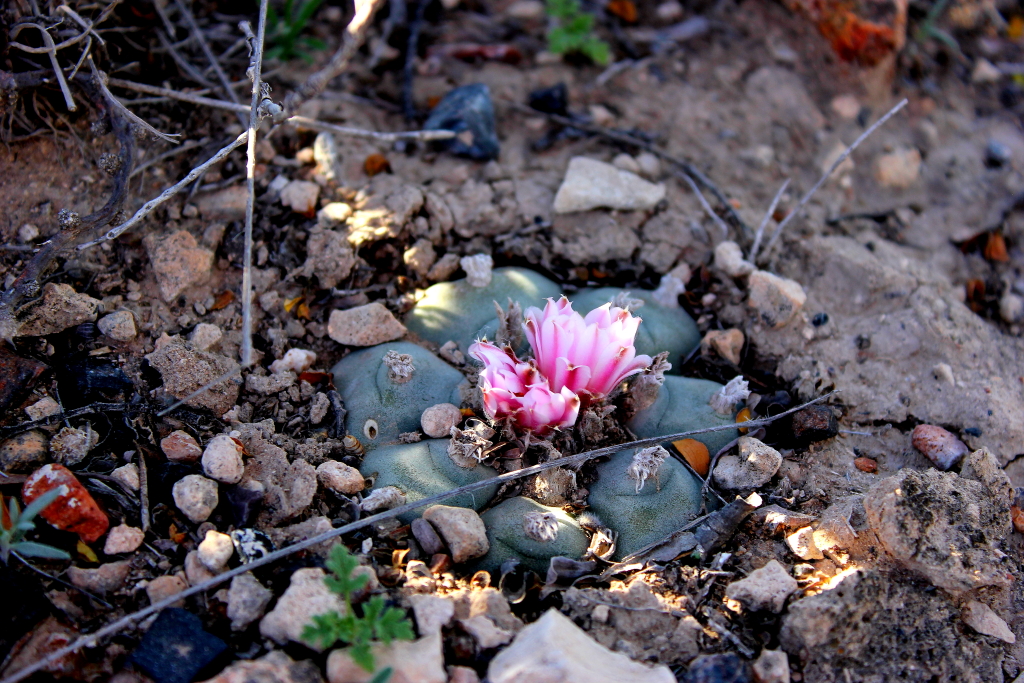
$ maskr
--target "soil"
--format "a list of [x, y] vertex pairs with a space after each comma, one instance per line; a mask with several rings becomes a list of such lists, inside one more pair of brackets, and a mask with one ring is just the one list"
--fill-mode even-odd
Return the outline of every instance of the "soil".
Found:
[[[249, 448], [281, 448], [279, 505], [250, 520], [281, 546], [353, 520], [351, 502], [323, 491], [297, 504], [304, 469], [334, 458], [358, 466], [359, 455], [329, 423], [309, 420], [319, 394], [331, 389], [329, 369], [350, 350], [328, 336], [329, 313], [378, 300], [400, 317], [432, 281], [402, 255], [424, 239], [438, 256], [490, 254], [496, 264], [535, 268], [570, 291], [591, 285], [653, 290], [665, 274], [684, 263], [691, 271], [679, 301], [702, 331], [741, 329], [745, 340], [738, 366], [707, 350], [679, 360], [684, 375], [725, 382], [741, 373], [775, 411], [838, 389], [828, 403], [839, 421], [839, 434], [808, 445], [783, 421], [761, 436], [785, 458], [775, 478], [758, 490], [763, 503], [812, 516], [824, 557], [800, 559], [775, 526], [752, 514], [711, 558], [682, 557], [624, 570], [608, 580], [590, 572], [569, 588], [529, 577], [510, 610], [528, 625], [549, 608], [560, 609], [602, 645], [687, 678], [697, 656], [733, 653], [753, 662], [762, 650], [785, 650], [790, 669], [790, 681], [1012, 681], [1024, 671], [1023, 543], [1004, 484], [1024, 487], [1024, 316], [1007, 315], [1005, 302], [1024, 295], [1024, 139], [1019, 78], [972, 79], [978, 62], [1020, 62], [1024, 42], [990, 19], [964, 20], [969, 3], [939, 22], [955, 36], [958, 49], [918, 33], [931, 3], [911, 3], [907, 44], [875, 67], [841, 60], [807, 17], [768, 0], [686, 6], [679, 18], [708, 17], [708, 31], [653, 50], [641, 33], [666, 27], [652, 4], [642, 4], [636, 26], [600, 25], [620, 57], [615, 70], [544, 53], [544, 21], [510, 19], [510, 1], [490, 0], [427, 9], [412, 81], [413, 120], [401, 116], [406, 25], [382, 45], [383, 16], [370, 29], [368, 47], [302, 114], [341, 125], [380, 131], [413, 129], [453, 87], [483, 82], [490, 87], [501, 154], [494, 162], [475, 162], [417, 143], [391, 144], [337, 135], [334, 166], [314, 150], [315, 130], [277, 126], [257, 147], [254, 266], [256, 366], [228, 389], [162, 416], [171, 389], [148, 355], [214, 324], [223, 335], [188, 361], [227, 369], [240, 350], [245, 158], [243, 146], [123, 237], [57, 258], [45, 279], [97, 299], [97, 316], [131, 310], [138, 333], [117, 341], [88, 321], [45, 336], [14, 338], [9, 350], [50, 369], [4, 377], [3, 435], [21, 432], [27, 408], [50, 396], [66, 411], [103, 404], [68, 423], [100, 435], [86, 459], [71, 466], [117, 524], [148, 527], [144, 545], [116, 559], [129, 561], [129, 577], [102, 601], [13, 561], [3, 570], [6, 585], [19, 585], [17, 620], [0, 631], [0, 676], [49, 651], [38, 634], [87, 633], [149, 603], [146, 582], [180, 573], [209, 528], [226, 531], [250, 523], [246, 503], [224, 497], [207, 523], [192, 523], [174, 504], [171, 485], [193, 470], [164, 456], [159, 441], [174, 430], [187, 430], [202, 443], [243, 423], [271, 422], [274, 436], [241, 435]], [[43, 88], [4, 119], [0, 274], [9, 288], [39, 245], [57, 233], [60, 209], [89, 214], [107, 201], [110, 182], [98, 161], [117, 144], [84, 94], [79, 112], [68, 114], [57, 89]], [[583, 123], [629, 132], [692, 164], [723, 192], [742, 227], [706, 192], [730, 226], [726, 236], [667, 162], [649, 179], [666, 185], [667, 197], [651, 210], [554, 215], [551, 201], [575, 155], [606, 161], [643, 150], [558, 124], [525, 106], [534, 90], [566, 84], [569, 109]], [[749, 251], [754, 231], [786, 178], [775, 220], [791, 212], [840, 152], [904, 96], [909, 105], [864, 141], [791, 223], [762, 268], [800, 283], [807, 300], [789, 323], [771, 329], [748, 307], [746, 281], [723, 273], [712, 254], [725, 238]], [[165, 100], [129, 105], [144, 120], [187, 143], [179, 152], [152, 138], [142, 139], [125, 211], [129, 215], [241, 132], [235, 113]], [[891, 477], [934, 467], [911, 440], [918, 424], [940, 425], [981, 455], [922, 495], [925, 511], [903, 526], [874, 523], [867, 511]], [[442, 562], [428, 578], [410, 573], [410, 528], [396, 523], [344, 537], [376, 571], [383, 595], [405, 608], [410, 594], [480, 589], [481, 576]], [[107, 64], [123, 67], [119, 77], [182, 89], [193, 86], [152, 36], [156, 13], [117, 11]], [[326, 657], [294, 642], [278, 647], [252, 625], [233, 632], [225, 593], [209, 593], [184, 602], [229, 649], [201, 678], [279, 648], [325, 674]], [[307, 244], [318, 222], [316, 210], [332, 202], [346, 202], [366, 227], [360, 244], [331, 247], [351, 264], [329, 289]], [[77, 665], [41, 674], [88, 680], [148, 680], [129, 660], [149, 624], [86, 650]], [[783, 612], [752, 611], [726, 596], [726, 587], [776, 559], [800, 583]], [[454, 625], [443, 628], [445, 664], [484, 674], [496, 653]], [[75, 535], [38, 523], [35, 539], [78, 552], [70, 562], [36, 562], [57, 577], [70, 566], [96, 568], [101, 544], [83, 548]], [[317, 353], [311, 371], [284, 389], [260, 388], [270, 364], [291, 347]], [[193, 9], [221, 52], [231, 46], [238, 5], [197, 1]], [[317, 547], [254, 573], [279, 599], [296, 569], [323, 566], [326, 549]], [[140, 519], [138, 492], [111, 482], [112, 470], [142, 457], [147, 464], [149, 524]], [[523, 57], [516, 63], [445, 56], [434, 47], [456, 43], [513, 46]], [[926, 559], [927, 544], [962, 552], [986, 581], [943, 582], [948, 558]], [[297, 59], [269, 64], [275, 100], [300, 85], [315, 67]], [[985, 633], [961, 617], [970, 600], [985, 603], [1016, 637], [1015, 644]], [[335, 48], [348, 10], [331, 3], [319, 9], [308, 30]], [[281, 204], [280, 187], [297, 179], [316, 183], [319, 198], [305, 215]], [[29, 468], [0, 471], [0, 494], [18, 497]], [[224, 63], [241, 80], [244, 49]], [[922, 553], [909, 560], [896, 551], [910, 543]], [[28, 68], [8, 53], [0, 69]], [[566, 495], [566, 510], [580, 512], [582, 498]], [[507, 597], [513, 578], [492, 577]], [[589, 465], [579, 474], [581, 486], [596, 476]]]

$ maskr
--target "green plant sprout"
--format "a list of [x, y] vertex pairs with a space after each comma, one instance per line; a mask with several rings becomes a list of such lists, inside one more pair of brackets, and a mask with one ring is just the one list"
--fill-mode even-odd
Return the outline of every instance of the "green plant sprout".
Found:
[[0, 496], [0, 559], [6, 566], [12, 553], [20, 557], [33, 557], [47, 559], [67, 560], [72, 558], [67, 552], [45, 544], [23, 540], [27, 532], [33, 530], [35, 516], [60, 496], [66, 487], [58, 487], [44, 494], [35, 500], [22, 511], [16, 499], [12, 496], [8, 507]]
[[265, 59], [278, 59], [285, 61], [298, 57], [309, 63], [313, 62], [309, 52], [326, 49], [326, 43], [315, 37], [301, 35], [315, 12], [324, 0], [284, 0], [281, 15], [277, 13], [272, 2], [267, 5], [267, 41], [271, 46], [264, 53]]
[[[372, 673], [375, 667], [371, 644], [374, 639], [387, 645], [396, 640], [412, 640], [414, 636], [412, 626], [401, 609], [386, 606], [383, 595], [372, 596], [362, 607], [362, 616], [357, 614], [352, 601], [352, 596], [365, 585], [369, 577], [365, 575], [353, 576], [353, 571], [360, 565], [358, 560], [343, 544], [338, 543], [332, 549], [325, 566], [333, 575], [324, 579], [327, 587], [341, 596], [346, 608], [343, 615], [335, 611], [313, 616], [312, 623], [306, 626], [302, 638], [325, 649], [340, 641], [350, 645], [349, 653], [354, 661], [365, 670]], [[384, 683], [392, 672], [389, 666], [376, 675], [370, 683]]]
[[546, 0], [546, 13], [555, 20], [557, 25], [549, 29], [547, 36], [548, 40], [548, 48], [552, 53], [561, 54], [576, 52], [585, 55], [597, 64], [606, 65], [610, 58], [610, 47], [606, 42], [593, 35], [594, 16], [583, 11], [578, 0]]

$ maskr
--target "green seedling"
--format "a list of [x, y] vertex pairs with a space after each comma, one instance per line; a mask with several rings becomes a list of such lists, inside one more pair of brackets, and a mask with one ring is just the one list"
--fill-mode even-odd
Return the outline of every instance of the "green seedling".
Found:
[[12, 497], [8, 506], [4, 504], [2, 497], [0, 497], [0, 559], [6, 566], [12, 553], [20, 557], [31, 557], [47, 559], [67, 560], [72, 558], [67, 552], [42, 543], [23, 540], [26, 534], [34, 528], [34, 517], [61, 495], [64, 487], [59, 487], [44, 494], [35, 500], [22, 511], [16, 499]]
[[266, 50], [264, 55], [265, 59], [276, 59], [287, 61], [297, 57], [308, 63], [312, 63], [311, 52], [326, 49], [327, 44], [315, 37], [301, 35], [315, 12], [322, 3], [322, 0], [307, 0], [303, 1], [285, 0], [280, 15], [274, 8], [273, 2], [269, 4], [267, 10], [267, 40], [271, 47]]
[[583, 54], [597, 64], [606, 65], [610, 58], [610, 47], [606, 42], [593, 35], [594, 16], [583, 11], [578, 0], [546, 0], [546, 12], [557, 24], [548, 31], [548, 50], [556, 54], [575, 53]]
[[[361, 615], [357, 614], [353, 601], [353, 595], [365, 586], [368, 579], [366, 575], [353, 576], [353, 572], [359, 565], [359, 561], [342, 543], [334, 545], [325, 566], [333, 574], [324, 580], [327, 587], [341, 596], [346, 608], [344, 614], [330, 612], [312, 617], [313, 623], [304, 628], [303, 639], [316, 644], [325, 649], [340, 641], [349, 645], [349, 654], [356, 663], [371, 674], [375, 668], [371, 644], [374, 639], [387, 645], [396, 640], [412, 640], [414, 636], [412, 626], [401, 609], [386, 606], [383, 596], [373, 596], [361, 607]], [[391, 668], [386, 668], [375, 676], [371, 683], [384, 683], [391, 674]]]

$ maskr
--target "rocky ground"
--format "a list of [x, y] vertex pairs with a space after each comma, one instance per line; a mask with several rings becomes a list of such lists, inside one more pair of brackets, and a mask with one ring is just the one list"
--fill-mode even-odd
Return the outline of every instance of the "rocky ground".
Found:
[[[711, 478], [725, 502], [741, 496], [750, 503], [700, 561], [679, 544], [625, 566], [596, 565], [578, 574], [473, 573], [484, 523], [440, 508], [411, 524], [384, 523], [344, 536], [368, 579], [357, 603], [379, 594], [410, 615], [417, 638], [374, 650], [394, 681], [645, 680], [658, 681], [1013, 681], [1024, 672], [1024, 598], [1016, 486], [1024, 487], [1024, 160], [1019, 77], [1008, 75], [1023, 50], [1016, 11], [962, 3], [941, 20], [959, 49], [921, 33], [929, 5], [913, 6], [902, 52], [871, 66], [842, 60], [803, 13], [765, 0], [711, 6], [641, 5], [636, 24], [604, 26], [621, 58], [611, 70], [545, 53], [543, 6], [530, 0], [429, 7], [411, 83], [413, 106], [426, 113], [454, 87], [484, 82], [493, 101], [500, 155], [484, 163], [414, 143], [387, 144], [281, 125], [257, 144], [254, 269], [256, 365], [165, 415], [159, 411], [239, 365], [245, 159], [242, 147], [126, 235], [58, 258], [37, 299], [19, 309], [17, 335], [0, 355], [0, 492], [7, 501], [47, 478], [69, 485], [75, 522], [49, 517], [29, 536], [73, 554], [72, 559], [0, 563], [10, 617], [0, 624], [0, 678], [10, 676], [73, 639], [251, 560], [360, 518], [362, 434], [344, 434], [330, 368], [357, 348], [412, 336], [401, 322], [429, 285], [479, 274], [478, 256], [539, 271], [570, 292], [590, 285], [659, 291], [692, 315], [703, 338], [699, 352], [671, 360], [685, 375], [725, 382], [740, 373], [750, 384], [755, 415], [770, 415], [833, 390], [817, 433], [787, 419], [756, 435], [781, 457], [766, 469], [726, 453]], [[322, 579], [332, 540], [236, 578], [52, 664], [34, 679], [145, 681], [369, 681], [348, 656], [301, 640], [311, 615], [345, 607]], [[89, 214], [110, 192], [97, 159], [115, 143], [87, 110], [6, 145], [0, 187], [4, 244], [0, 272], [9, 288], [35, 249], [60, 230], [59, 210]], [[416, 127], [401, 112], [403, 27], [386, 42], [387, 20], [379, 19], [348, 72], [300, 113], [342, 125], [385, 132]], [[131, 213], [243, 130], [235, 113], [164, 100], [131, 106], [152, 125], [189, 143], [179, 154], [152, 138], [141, 142], [127, 210]], [[910, 103], [844, 161], [772, 248], [749, 263], [754, 231], [787, 178], [769, 232], [859, 135], [904, 96]], [[584, 128], [632, 132], [659, 150], [690, 162], [725, 194], [713, 219], [671, 161]], [[562, 83], [577, 129], [527, 107], [533, 93]], [[125, 68], [133, 80], [186, 86], [166, 52], [143, 65]], [[270, 65], [275, 97], [299, 86], [314, 68], [299, 59]], [[321, 8], [310, 28], [334, 46], [346, 14], [334, 5]], [[194, 7], [209, 35], [231, 34], [228, 8]], [[444, 361], [469, 377], [464, 349], [440, 349]], [[503, 61], [465, 45], [504, 45], [520, 57]], [[577, 515], [585, 497], [570, 489], [557, 504]], [[464, 416], [436, 415], [426, 434]], [[702, 16], [708, 22], [674, 33], [668, 28]], [[156, 14], [117, 19], [155, 27]], [[14, 131], [29, 111], [8, 118]]]

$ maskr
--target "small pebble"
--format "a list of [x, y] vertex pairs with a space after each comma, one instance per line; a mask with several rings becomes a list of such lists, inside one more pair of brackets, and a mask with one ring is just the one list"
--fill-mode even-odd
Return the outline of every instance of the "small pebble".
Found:
[[290, 208], [295, 212], [310, 217], [315, 216], [316, 205], [320, 192], [320, 186], [311, 181], [293, 180], [279, 192], [281, 204]]
[[788, 597], [799, 590], [798, 583], [777, 560], [771, 560], [761, 568], [753, 571], [746, 578], [730, 583], [726, 588], [726, 595], [742, 604], [751, 611], [767, 610], [777, 614], [781, 612]]
[[428, 408], [421, 414], [421, 426], [425, 434], [432, 438], [446, 438], [450, 436], [451, 428], [460, 424], [463, 418], [460, 408], [450, 403], [441, 403]]
[[545, 4], [539, 0], [517, 0], [509, 5], [505, 11], [505, 15], [510, 18], [522, 21], [535, 21], [542, 20], [545, 16]]
[[714, 248], [714, 265], [726, 275], [733, 278], [737, 278], [749, 275], [756, 270], [756, 266], [745, 259], [741, 249], [738, 244], [732, 241], [723, 241]]
[[71, 583], [75, 586], [96, 594], [103, 595], [114, 591], [122, 587], [131, 571], [131, 565], [128, 560], [102, 564], [98, 567], [87, 569], [72, 566], [67, 569], [67, 576]]
[[681, 3], [676, 0], [670, 0], [659, 4], [655, 10], [655, 15], [660, 22], [668, 24], [680, 21], [684, 16], [684, 9]]
[[962, 609], [961, 616], [965, 623], [980, 634], [993, 637], [1012, 645], [1016, 639], [1015, 635], [1010, 629], [1005, 621], [1001, 618], [987, 605], [976, 600], [968, 600]]
[[125, 342], [134, 339], [137, 334], [137, 330], [133, 314], [129, 311], [124, 310], [115, 312], [98, 319], [97, 326], [101, 333], [117, 341]]
[[792, 416], [792, 432], [795, 439], [800, 443], [807, 444], [822, 441], [838, 435], [838, 423], [834, 413], [828, 406], [818, 405], [813, 405], [799, 411]]
[[723, 654], [703, 655], [699, 656], [690, 663], [686, 674], [682, 681], [686, 683], [753, 683], [751, 664], [738, 655], [732, 652]]
[[1024, 297], [1018, 295], [1011, 292], [1007, 292], [1000, 298], [999, 306], [1000, 317], [1006, 322], [1012, 324], [1024, 321]]
[[192, 345], [199, 351], [207, 351], [219, 342], [223, 335], [222, 330], [216, 325], [205, 323], [200, 323], [194, 327], [188, 338]]
[[142, 543], [144, 539], [144, 532], [140, 529], [122, 524], [111, 529], [105, 542], [103, 550], [104, 554], [109, 555], [132, 552], [138, 548]]
[[728, 330], [709, 330], [701, 341], [701, 351], [703, 356], [710, 356], [712, 351], [722, 358], [734, 365], [740, 365], [742, 348], [745, 342], [745, 337], [742, 331], [738, 329], [730, 329]]
[[25, 412], [29, 419], [34, 421], [60, 413], [61, 409], [59, 403], [51, 397], [47, 396], [25, 408]]
[[41, 430], [30, 430], [4, 441], [0, 448], [0, 470], [9, 473], [23, 473], [31, 472], [47, 462], [49, 458], [49, 442], [47, 434]]
[[912, 446], [926, 456], [936, 468], [942, 471], [947, 471], [954, 467], [969, 451], [968, 447], [953, 434], [941, 427], [934, 425], [923, 424], [915, 427], [912, 433]]
[[114, 469], [110, 474], [114, 479], [123, 484], [132, 491], [136, 491], [140, 490], [141, 484], [138, 465], [130, 463]]
[[353, 213], [352, 208], [347, 204], [340, 202], [330, 202], [322, 207], [317, 213], [317, 221], [322, 227], [331, 228], [344, 223]]
[[780, 650], [774, 650], [764, 649], [753, 665], [753, 674], [755, 683], [791, 683], [789, 662], [787, 652]]
[[636, 156], [636, 161], [639, 167], [639, 174], [651, 180], [657, 179], [661, 175], [662, 167], [659, 157], [649, 152], [642, 152]]
[[316, 469], [317, 479], [323, 487], [341, 494], [350, 495], [357, 493], [365, 488], [365, 481], [363, 475], [355, 468], [338, 461], [329, 460], [319, 465]]
[[881, 186], [896, 189], [906, 189], [915, 183], [919, 177], [922, 160], [921, 154], [917, 149], [901, 147], [891, 153], [880, 155], [875, 161], [875, 179]]
[[322, 392], [317, 392], [313, 397], [310, 403], [309, 413], [309, 417], [311, 424], [318, 425], [324, 420], [331, 407], [330, 401], [326, 394]]
[[803, 288], [798, 282], [763, 271], [757, 270], [750, 275], [748, 283], [748, 306], [755, 311], [761, 323], [769, 327], [777, 329], [786, 325], [801, 309], [806, 301], [806, 294]]
[[426, 509], [423, 514], [423, 519], [433, 524], [445, 541], [451, 551], [454, 562], [459, 563], [485, 555], [490, 548], [484, 523], [478, 514], [472, 509], [439, 505], [435, 505]]
[[277, 374], [286, 371], [291, 371], [297, 374], [308, 370], [316, 360], [316, 353], [309, 350], [293, 348], [288, 350], [282, 358], [274, 361], [270, 366], [271, 373]]
[[219, 502], [217, 482], [200, 475], [192, 474], [184, 477], [172, 486], [172, 496], [177, 507], [192, 521], [198, 524], [208, 519]]
[[[282, 645], [291, 640], [303, 644], [302, 635], [312, 616], [334, 611], [340, 614], [345, 613], [345, 607], [339, 596], [324, 584], [325, 572], [318, 568], [303, 568], [294, 572], [291, 577], [289, 587], [278, 600], [273, 610], [265, 615], [259, 625], [260, 635]], [[319, 652], [324, 648], [307, 643], [313, 649]]]
[[427, 279], [432, 282], [448, 281], [460, 267], [460, 259], [458, 255], [451, 253], [447, 253], [440, 258], [430, 269], [427, 274]]
[[640, 166], [635, 158], [628, 154], [620, 153], [613, 158], [612, 165], [619, 169], [628, 171], [638, 175], [642, 172]]
[[[186, 581], [177, 575], [167, 575], [158, 577], [149, 582], [146, 587], [146, 592], [152, 605], [177, 594], [183, 591], [188, 587]], [[180, 607], [181, 602], [173, 604]]]
[[217, 575], [200, 562], [198, 550], [192, 550], [187, 553], [184, 564], [184, 569], [187, 581], [189, 585], [194, 586], [214, 578]]
[[854, 465], [859, 470], [868, 473], [876, 473], [878, 468], [877, 461], [871, 458], [863, 457], [859, 457], [854, 460]]
[[821, 551], [814, 540], [813, 529], [809, 526], [799, 529], [785, 538], [786, 544], [795, 555], [801, 559], [806, 560], [818, 560], [824, 557]]
[[331, 312], [328, 323], [328, 335], [336, 342], [350, 346], [367, 347], [398, 339], [406, 334], [406, 329], [382, 303], [375, 302], [345, 310], [335, 310]]
[[178, 429], [162, 439], [160, 443], [161, 449], [167, 458], [172, 462], [191, 463], [197, 462], [202, 455], [203, 451], [196, 439], [186, 432]]
[[244, 631], [250, 624], [263, 616], [267, 607], [273, 598], [273, 592], [264, 586], [250, 573], [245, 573], [233, 578], [228, 591], [227, 605], [227, 616], [231, 621], [231, 627], [233, 631]]
[[999, 168], [1008, 163], [1012, 157], [1012, 152], [1008, 145], [994, 139], [989, 139], [986, 145], [985, 154], [985, 165], [991, 168]]
[[240, 481], [244, 472], [244, 463], [242, 458], [243, 448], [237, 441], [229, 436], [221, 434], [215, 437], [207, 444], [202, 456], [202, 464], [203, 470], [207, 477], [226, 484], [234, 484]]
[[834, 112], [842, 118], [848, 120], [852, 120], [856, 119], [861, 109], [861, 105], [855, 96], [847, 94], [836, 96], [831, 102], [831, 107]]
[[984, 84], [997, 82], [1003, 78], [1002, 72], [990, 62], [983, 58], [979, 58], [976, 63], [971, 75], [971, 81], [975, 84]]
[[416, 518], [411, 525], [411, 531], [422, 549], [429, 556], [444, 552], [445, 548], [433, 525], [423, 518]]
[[38, 227], [30, 223], [26, 223], [21, 226], [18, 231], [18, 237], [21, 242], [26, 243], [32, 242], [39, 237], [40, 233]]
[[219, 573], [225, 569], [228, 562], [234, 553], [233, 541], [229, 535], [213, 530], [208, 530], [204, 539], [197, 548], [199, 561], [212, 572]]
[[725, 489], [736, 490], [747, 490], [757, 488], [765, 484], [775, 475], [782, 463], [782, 456], [777, 450], [751, 437], [739, 437], [739, 456], [726, 455], [719, 458], [719, 462], [713, 473], [714, 482]]

